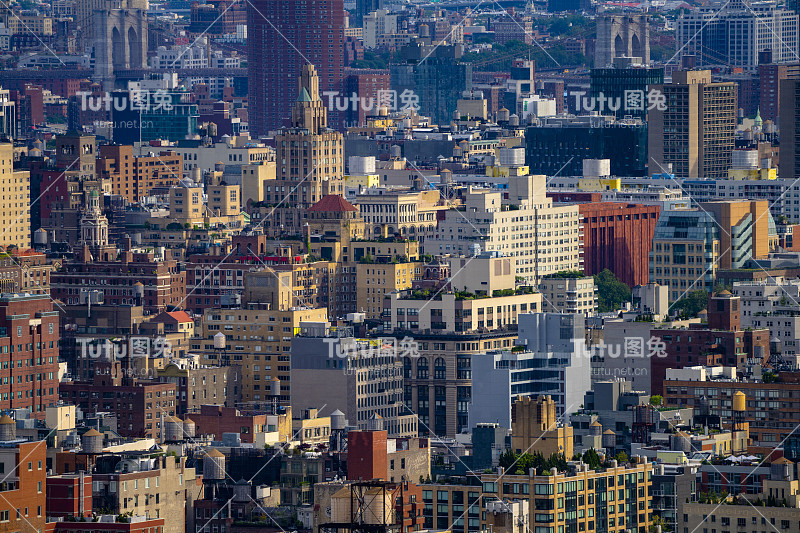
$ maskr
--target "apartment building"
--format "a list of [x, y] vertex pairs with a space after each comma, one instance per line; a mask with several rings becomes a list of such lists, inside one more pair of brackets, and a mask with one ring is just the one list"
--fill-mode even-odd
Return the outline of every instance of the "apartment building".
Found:
[[396, 353], [401, 353], [402, 345], [386, 339], [361, 339], [343, 336], [329, 328], [329, 323], [322, 320], [313, 325], [309, 324], [300, 334], [292, 339], [291, 350], [291, 375], [294, 386], [291, 396], [292, 411], [300, 411], [325, 407], [328, 413], [337, 409], [344, 413], [349, 424], [363, 430], [376, 422], [393, 437], [416, 437], [418, 432], [417, 416], [403, 404], [403, 361]]
[[0, 362], [2, 367], [0, 377], [3, 387], [0, 397], [0, 409], [26, 408], [31, 410], [32, 416], [36, 418], [43, 418], [47, 407], [56, 403], [58, 397], [59, 349], [59, 313], [49, 295], [11, 294], [1, 294], [0, 300]]
[[[11, 440], [0, 442], [0, 465], [5, 473], [5, 478], [0, 485], [0, 532], [9, 533], [20, 531], [44, 530], [46, 526], [46, 502], [47, 448], [46, 443], [40, 441], [28, 442]], [[0, 424], [16, 424], [7, 415], [0, 419]]]
[[421, 241], [434, 236], [436, 232], [439, 211], [447, 210], [446, 206], [441, 204], [441, 196], [439, 190], [412, 191], [381, 188], [370, 188], [364, 190], [362, 194], [357, 195], [356, 202], [362, 217], [366, 224], [367, 234], [372, 239], [397, 235], [407, 238], [412, 237]]
[[539, 289], [542, 294], [542, 311], [556, 313], [576, 313], [585, 316], [593, 316], [597, 310], [597, 299], [593, 276], [583, 276], [581, 272], [572, 273], [561, 273], [545, 276], [539, 283]]
[[393, 262], [388, 264], [361, 263], [356, 266], [357, 292], [357, 307], [359, 311], [365, 313], [367, 319], [380, 319], [382, 315], [385, 295], [411, 288], [413, 281], [421, 276], [422, 262]]
[[545, 275], [568, 270], [582, 270], [581, 247], [581, 218], [578, 205], [554, 205], [552, 200], [546, 196], [545, 176], [527, 176], [509, 177], [507, 199], [501, 191], [471, 190], [465, 194], [463, 209], [445, 211], [445, 218], [440, 221], [435, 237], [428, 238], [423, 244], [424, 252], [436, 255], [449, 254], [471, 256], [482, 251], [495, 252], [514, 260], [515, 275], [535, 284]]
[[116, 453], [116, 462], [99, 464], [92, 475], [93, 487], [92, 494], [93, 508], [104, 509], [117, 515], [130, 512], [152, 519], [164, 519], [164, 532], [184, 533], [188, 515], [193, 512], [193, 501], [197, 495], [195, 483], [195, 468], [186, 466], [186, 457], [178, 457], [163, 455], [152, 457], [136, 453]]
[[760, 281], [742, 282], [734, 282], [731, 292], [741, 300], [741, 323], [743, 328], [769, 329], [770, 342], [778, 344], [775, 348], [787, 362], [793, 362], [800, 353], [800, 318], [797, 314], [798, 302], [800, 302], [800, 279], [787, 279], [779, 276]]
[[130, 202], [138, 202], [144, 197], [150, 195], [155, 188], [161, 188], [166, 189], [179, 183], [184, 174], [182, 157], [174, 152], [167, 150], [134, 157], [134, 147], [129, 145], [105, 145], [99, 147], [99, 152], [96, 164], [96, 169], [99, 179], [110, 181], [112, 193], [123, 197]]
[[[225, 365], [229, 364], [238, 365], [242, 368], [241, 400], [252, 405], [270, 405], [272, 401], [272, 381], [280, 380], [280, 404], [289, 404], [291, 389], [291, 374], [290, 357], [293, 337], [298, 333], [302, 322], [326, 322], [328, 309], [295, 307], [283, 308], [273, 308], [268, 304], [250, 303], [246, 307], [206, 309], [203, 316], [201, 338], [193, 344], [193, 351], [200, 354], [204, 364]], [[222, 333], [225, 337], [225, 349], [215, 348], [214, 336]]]
[[539, 531], [561, 530], [593, 532], [614, 531], [634, 531], [644, 533], [648, 531], [651, 516], [650, 497], [652, 466], [641, 458], [634, 458], [630, 464], [620, 464], [611, 459], [603, 468], [593, 470], [583, 463], [570, 462], [566, 472], [555, 471], [550, 475], [537, 475], [532, 471], [529, 475], [481, 474], [479, 483], [470, 485], [422, 484], [424, 528], [449, 529], [454, 533], [468, 533], [483, 530], [490, 519], [487, 510], [491, 501], [507, 499], [522, 501], [528, 508], [532, 527], [547, 528]]
[[4, 193], [0, 197], [0, 226], [4, 227], [0, 240], [0, 246], [6, 247], [13, 245], [23, 249], [31, 248], [31, 225], [30, 204], [32, 200], [30, 195], [31, 191], [30, 171], [13, 170], [14, 156], [14, 149], [11, 143], [0, 143], [0, 187]]

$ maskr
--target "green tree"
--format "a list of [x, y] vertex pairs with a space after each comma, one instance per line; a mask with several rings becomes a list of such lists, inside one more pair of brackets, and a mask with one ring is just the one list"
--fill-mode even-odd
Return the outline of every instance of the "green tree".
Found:
[[620, 452], [616, 454], [615, 459], [621, 464], [623, 463], [627, 463], [628, 459], [627, 455], [624, 451], [620, 451]]
[[674, 303], [671, 307], [671, 311], [680, 318], [693, 318], [698, 316], [699, 312], [707, 308], [708, 294], [705, 290], [697, 290], [689, 293], [679, 300]]
[[584, 452], [582, 459], [583, 462], [589, 465], [590, 469], [594, 470], [600, 468], [602, 463], [600, 458], [596, 451], [592, 448]]
[[650, 404], [654, 406], [661, 406], [663, 402], [663, 397], [660, 395], [652, 395], [650, 398]]
[[614, 273], [607, 269], [594, 276], [594, 282], [598, 292], [598, 310], [601, 312], [611, 312], [621, 308], [623, 302], [630, 301], [631, 295], [631, 290], [626, 284], [618, 280]]

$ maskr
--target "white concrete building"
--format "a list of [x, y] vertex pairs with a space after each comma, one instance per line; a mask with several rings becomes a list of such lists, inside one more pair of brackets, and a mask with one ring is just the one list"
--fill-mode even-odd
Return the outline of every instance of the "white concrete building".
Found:
[[554, 205], [551, 199], [546, 196], [546, 177], [525, 175], [508, 178], [508, 200], [504, 200], [504, 192], [489, 190], [471, 190], [465, 194], [465, 206], [459, 210], [448, 210], [439, 225], [435, 237], [429, 237], [424, 243], [424, 252], [436, 255], [453, 254], [464, 255], [474, 255], [476, 251], [497, 252], [514, 260], [516, 275], [536, 284], [544, 275], [562, 271], [582, 269], [581, 249], [582, 225], [577, 205]]

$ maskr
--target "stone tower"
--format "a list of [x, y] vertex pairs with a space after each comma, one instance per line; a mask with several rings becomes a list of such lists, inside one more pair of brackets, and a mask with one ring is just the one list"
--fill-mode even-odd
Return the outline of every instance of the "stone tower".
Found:
[[642, 59], [642, 64], [650, 65], [649, 28], [647, 15], [608, 15], [597, 18], [597, 33], [594, 68], [603, 68], [612, 66], [615, 57], [638, 57]]

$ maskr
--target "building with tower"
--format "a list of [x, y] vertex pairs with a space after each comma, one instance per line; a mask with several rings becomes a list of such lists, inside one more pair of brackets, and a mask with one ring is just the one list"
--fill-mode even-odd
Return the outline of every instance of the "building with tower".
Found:
[[641, 58], [641, 62], [646, 65], [650, 64], [649, 24], [647, 15], [605, 15], [597, 19], [597, 35], [594, 68], [604, 68], [612, 66], [616, 57], [636, 57]]
[[327, 195], [344, 195], [344, 150], [342, 134], [328, 128], [326, 107], [320, 96], [320, 80], [314, 65], [303, 65], [299, 86], [299, 95], [291, 112], [292, 119], [291, 128], [285, 128], [275, 137], [277, 165], [275, 187], [280, 187], [279, 199], [272, 215], [265, 219], [264, 228], [265, 232], [272, 235], [305, 235], [308, 230], [308, 209]]
[[323, 93], [327, 91], [340, 91], [343, 76], [344, 12], [343, 0], [310, 3], [305, 0], [255, 0], [247, 3], [249, 101], [248, 112], [250, 133], [255, 136], [262, 135], [287, 125], [292, 105], [297, 96], [298, 75], [304, 67], [313, 64], [319, 74], [318, 86]]
[[99, 194], [97, 190], [92, 190], [89, 195], [89, 205], [81, 219], [80, 223], [81, 235], [81, 243], [93, 250], [98, 250], [108, 245], [108, 221], [106, 217], [100, 209]]

